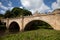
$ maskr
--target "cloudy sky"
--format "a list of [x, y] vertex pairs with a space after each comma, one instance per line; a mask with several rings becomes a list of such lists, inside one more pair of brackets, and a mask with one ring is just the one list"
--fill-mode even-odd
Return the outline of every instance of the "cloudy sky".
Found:
[[33, 13], [36, 11], [40, 12], [41, 13], [47, 12], [51, 12], [55, 9], [56, 9], [60, 8], [60, 0], [0, 0], [0, 13], [4, 14], [6, 10], [11, 10], [15, 7], [18, 7], [23, 8], [24, 7]]

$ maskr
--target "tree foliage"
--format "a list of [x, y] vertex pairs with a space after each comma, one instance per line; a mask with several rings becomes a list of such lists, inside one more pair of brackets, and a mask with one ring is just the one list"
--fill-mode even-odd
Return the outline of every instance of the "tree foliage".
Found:
[[4, 15], [2, 14], [0, 14], [0, 19], [3, 18]]
[[22, 16], [20, 15], [25, 16], [31, 15], [33, 14], [29, 11], [25, 9], [21, 9], [21, 8], [16, 7], [14, 8], [13, 8], [11, 12], [14, 14], [16, 15], [14, 16]]
[[4, 18], [11, 18], [12, 16], [12, 14], [10, 10], [7, 10], [5, 14], [4, 13]]
[[17, 17], [22, 16], [20, 15], [25, 16], [31, 15], [33, 14], [29, 11], [25, 9], [22, 9], [18, 7], [15, 7], [10, 11], [11, 10], [7, 10], [4, 16], [4, 18], [8, 18]]
[[13, 15], [14, 13], [14, 17], [18, 16], [20, 13], [20, 8], [16, 7], [14, 8], [13, 8], [11, 12], [12, 12]]
[[0, 17], [3, 17], [3, 14], [0, 14]]

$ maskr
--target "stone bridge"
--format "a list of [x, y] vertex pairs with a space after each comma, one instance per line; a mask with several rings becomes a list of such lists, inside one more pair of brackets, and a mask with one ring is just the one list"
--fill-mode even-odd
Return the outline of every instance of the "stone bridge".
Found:
[[39, 21], [37, 20], [43, 21], [47, 23], [52, 26], [52, 28], [56, 30], [60, 30], [60, 13], [59, 15], [60, 12], [54, 12], [50, 14], [43, 14], [35, 13], [34, 15], [30, 16], [24, 16], [16, 18], [12, 18], [8, 19], [10, 18], [4, 19], [4, 22], [6, 22], [6, 27], [9, 28], [12, 26], [12, 27], [17, 24], [19, 27], [19, 31], [21, 31], [25, 29], [27, 25], [31, 25], [28, 23], [30, 23], [36, 20]]

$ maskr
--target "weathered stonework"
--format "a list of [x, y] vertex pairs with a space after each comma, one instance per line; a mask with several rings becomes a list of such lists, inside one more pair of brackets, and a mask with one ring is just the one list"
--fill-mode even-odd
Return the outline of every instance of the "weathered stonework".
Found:
[[58, 30], [60, 30], [60, 13], [59, 15], [60, 11], [54, 11], [56, 12], [52, 12], [51, 14], [38, 14], [30, 16], [27, 16], [16, 18], [5, 19], [4, 22], [6, 22], [6, 27], [9, 28], [10, 24], [13, 22], [17, 22], [19, 25], [20, 29], [21, 30], [19, 31], [24, 30], [25, 26], [30, 22], [34, 20], [41, 20], [46, 22], [51, 25], [53, 29]]

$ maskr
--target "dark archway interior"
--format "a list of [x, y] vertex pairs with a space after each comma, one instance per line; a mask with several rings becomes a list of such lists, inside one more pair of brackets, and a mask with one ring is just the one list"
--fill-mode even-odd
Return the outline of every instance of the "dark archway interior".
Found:
[[3, 36], [5, 33], [7, 29], [6, 27], [6, 23], [5, 22], [1, 22], [1, 19], [0, 21], [0, 36]]
[[42, 29], [54, 29], [51, 27], [52, 26], [47, 23], [43, 21], [39, 20], [36, 20], [29, 22], [25, 27], [24, 31], [25, 30], [31, 30]]
[[9, 27], [9, 32], [18, 32], [20, 28], [19, 27], [18, 23], [14, 22], [12, 22]]
[[1, 22], [1, 19], [0, 21], [0, 33], [1, 33], [5, 32], [7, 28], [6, 27], [6, 23], [5, 22]]

